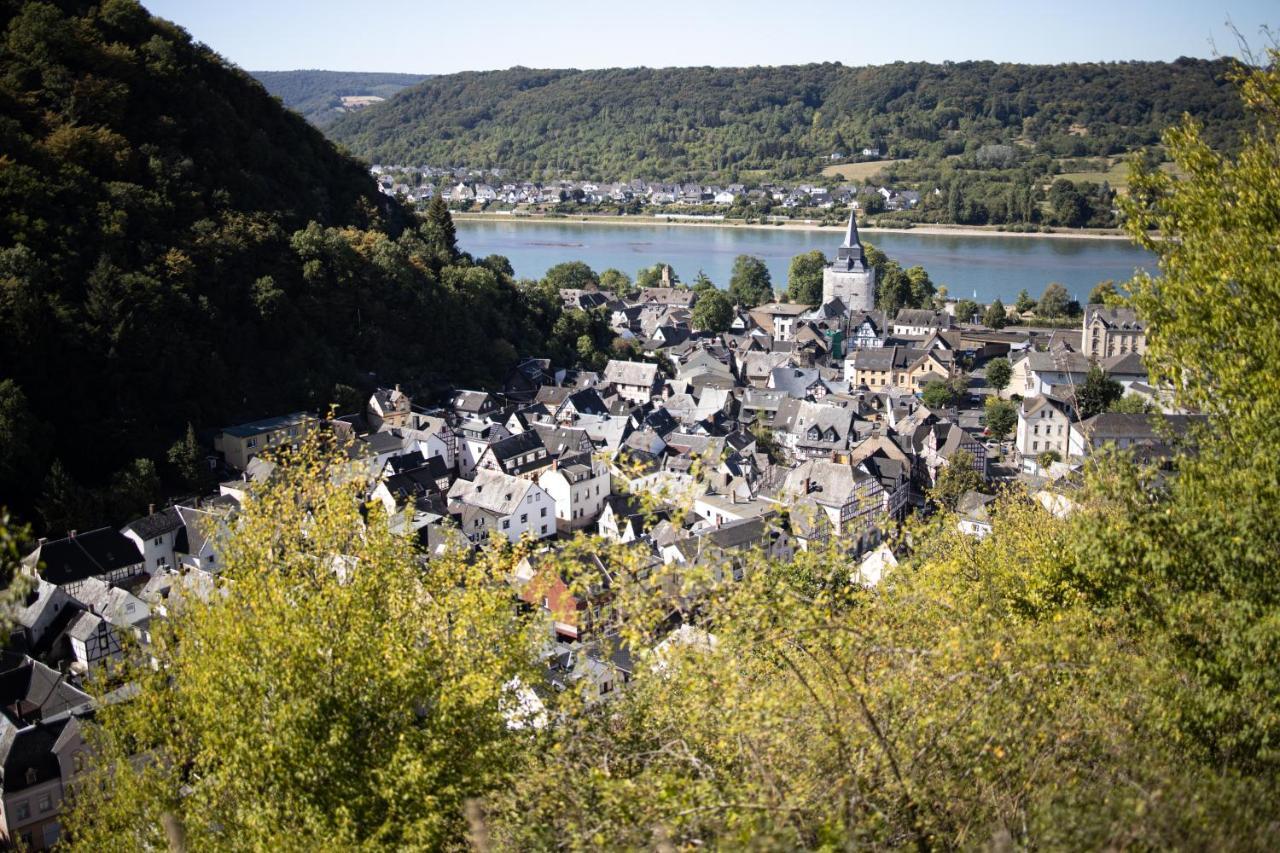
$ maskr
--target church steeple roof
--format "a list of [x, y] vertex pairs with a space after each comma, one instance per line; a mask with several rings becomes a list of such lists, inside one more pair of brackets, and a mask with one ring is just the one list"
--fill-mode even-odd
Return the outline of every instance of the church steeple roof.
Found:
[[839, 248], [833, 268], [844, 271], [865, 271], [867, 268], [865, 260], [864, 251], [859, 238], [856, 221], [856, 209], [850, 211], [850, 216], [843, 244]]
[[856, 221], [856, 209], [851, 209], [850, 215], [842, 248], [851, 248], [855, 246], [861, 247]]

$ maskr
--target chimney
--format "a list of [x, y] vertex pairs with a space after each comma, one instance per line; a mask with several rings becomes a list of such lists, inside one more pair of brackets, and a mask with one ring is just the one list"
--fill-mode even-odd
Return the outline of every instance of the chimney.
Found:
[[68, 537], [71, 538], [75, 538], [77, 534], [77, 530], [69, 530], [68, 533]]
[[401, 391], [401, 387], [399, 383], [396, 383], [394, 387], [395, 392], [399, 392]]
[[803, 482], [803, 491], [806, 496], [811, 492], [811, 483], [810, 479], [806, 477]]
[[155, 512], [155, 504], [150, 502], [148, 510], [148, 515], [153, 515]]
[[38, 547], [43, 547], [47, 541], [47, 538], [41, 536], [37, 541]]

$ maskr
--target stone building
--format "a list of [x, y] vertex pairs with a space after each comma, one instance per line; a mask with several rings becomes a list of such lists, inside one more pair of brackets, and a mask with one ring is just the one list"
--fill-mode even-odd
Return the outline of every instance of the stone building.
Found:
[[838, 250], [836, 260], [823, 270], [823, 303], [839, 299], [851, 315], [875, 310], [875, 270], [867, 264], [856, 226], [856, 212], [851, 211], [844, 241]]

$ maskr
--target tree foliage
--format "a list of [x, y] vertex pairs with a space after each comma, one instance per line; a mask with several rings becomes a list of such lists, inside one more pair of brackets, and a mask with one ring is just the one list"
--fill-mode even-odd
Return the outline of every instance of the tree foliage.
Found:
[[691, 321], [694, 328], [700, 330], [719, 333], [728, 329], [733, 320], [733, 305], [728, 296], [724, 292], [717, 289], [711, 289], [701, 295], [695, 304], [691, 316]]
[[997, 357], [988, 362], [985, 369], [987, 384], [998, 392], [1007, 388], [1012, 376], [1012, 366], [1008, 359], [1003, 357]]
[[792, 257], [788, 273], [787, 296], [790, 302], [814, 305], [821, 305], [823, 292], [823, 271], [828, 263], [825, 254], [818, 249]]
[[748, 255], [738, 255], [734, 260], [728, 291], [729, 298], [736, 305], [746, 308], [752, 308], [773, 300], [773, 292], [770, 271], [761, 259]]
[[1083, 420], [1110, 409], [1123, 395], [1123, 387], [1117, 382], [1109, 378], [1099, 366], [1093, 365], [1087, 373], [1085, 381], [1075, 392], [1075, 399], [1079, 417]]

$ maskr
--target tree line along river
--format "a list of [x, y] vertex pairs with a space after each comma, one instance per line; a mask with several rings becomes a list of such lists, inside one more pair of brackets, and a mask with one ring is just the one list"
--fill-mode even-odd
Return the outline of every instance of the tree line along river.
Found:
[[[556, 220], [531, 222], [491, 221], [459, 218], [456, 224], [460, 248], [479, 258], [495, 253], [509, 258], [517, 277], [539, 278], [551, 267], [564, 261], [581, 260], [599, 272], [612, 266], [634, 277], [637, 270], [665, 260], [683, 281], [690, 282], [701, 269], [721, 288], [727, 287], [734, 258], [743, 253], [761, 258], [769, 267], [775, 288], [785, 287], [791, 257], [816, 248], [832, 257], [842, 238], [841, 228], [815, 230], [701, 226], [694, 227], [656, 222], [624, 225]], [[862, 234], [864, 243], [872, 243], [906, 267], [923, 265], [936, 285], [945, 285], [950, 295], [988, 302], [997, 297], [1008, 303], [1024, 288], [1036, 298], [1050, 281], [1063, 283], [1074, 298], [1084, 301], [1093, 285], [1108, 278], [1123, 283], [1139, 268], [1154, 270], [1154, 256], [1124, 240], [956, 234], [946, 235], [890, 231], [870, 231]]]

